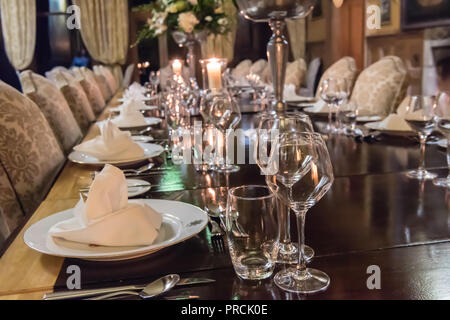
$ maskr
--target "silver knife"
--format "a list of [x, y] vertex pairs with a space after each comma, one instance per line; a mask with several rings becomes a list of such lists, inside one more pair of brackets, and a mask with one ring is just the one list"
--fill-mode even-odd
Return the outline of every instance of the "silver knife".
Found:
[[[49, 293], [44, 295], [43, 298], [45, 300], [64, 300], [68, 299], [85, 298], [105, 294], [112, 293], [120, 291], [134, 291], [143, 290], [147, 285], [132, 285], [130, 286], [125, 286], [108, 288], [87, 290], [80, 290], [64, 291]], [[180, 280], [175, 287], [194, 285], [214, 283], [216, 280], [204, 278], [186, 278]]]

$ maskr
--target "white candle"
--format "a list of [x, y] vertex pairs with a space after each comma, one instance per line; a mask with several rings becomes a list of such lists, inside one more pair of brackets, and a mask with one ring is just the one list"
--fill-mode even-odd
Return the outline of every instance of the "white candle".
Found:
[[177, 59], [178, 60], [174, 60], [172, 64], [172, 67], [174, 74], [179, 76], [182, 75], [182, 70], [183, 66], [181, 61]]
[[207, 65], [208, 78], [209, 84], [209, 88], [212, 89], [221, 89], [222, 87], [222, 67], [219, 61], [215, 59], [211, 59], [211, 60]]

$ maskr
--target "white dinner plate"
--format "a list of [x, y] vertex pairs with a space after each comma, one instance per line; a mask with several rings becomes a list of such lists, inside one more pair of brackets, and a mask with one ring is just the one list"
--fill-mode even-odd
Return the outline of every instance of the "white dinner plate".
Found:
[[383, 134], [395, 136], [414, 136], [418, 135], [416, 133], [412, 131], [408, 131], [391, 129], [387, 130], [387, 129], [380, 128], [380, 123], [382, 122], [372, 122], [364, 124], [364, 126], [370, 129], [382, 132]]
[[163, 249], [174, 245], [193, 237], [199, 233], [206, 227], [208, 220], [206, 213], [199, 208], [182, 202], [151, 199], [138, 201], [144, 201], [163, 216], [163, 223], [159, 234], [153, 245], [148, 246], [132, 247], [115, 247], [93, 246], [85, 244], [73, 242], [48, 236], [48, 232], [55, 224], [73, 217], [72, 209], [67, 210], [50, 216], [36, 223], [26, 230], [24, 237], [24, 242], [31, 248], [43, 254], [68, 258], [75, 258], [87, 260], [102, 261], [116, 261], [133, 259], [151, 254]]
[[[306, 113], [312, 114], [320, 116], [328, 116], [329, 114], [329, 112], [327, 111], [318, 111], [320, 112], [315, 111], [315, 107], [308, 107], [303, 110]], [[335, 112], [333, 111], [332, 113], [334, 114]]]
[[313, 97], [304, 97], [298, 96], [297, 98], [287, 99], [284, 100], [288, 103], [293, 103], [297, 104], [302, 103], [309, 103], [311, 106], [311, 103], [313, 103], [317, 100]]
[[[136, 129], [145, 128], [149, 126], [152, 126], [160, 124], [163, 121], [159, 118], [150, 117], [146, 117], [145, 120], [147, 124], [143, 125], [140, 124], [138, 125], [124, 127], [122, 126], [117, 126], [121, 129]], [[103, 121], [97, 122], [96, 125], [100, 128], [102, 127], [105, 122], [105, 120]]]
[[154, 138], [150, 136], [132, 136], [132, 139], [136, 142], [148, 143], [149, 142], [154, 141]]
[[383, 120], [383, 117], [379, 116], [360, 116], [358, 117], [357, 118], [357, 122], [377, 122]]
[[111, 161], [104, 160], [100, 160], [92, 156], [83, 153], [78, 151], [74, 151], [69, 155], [68, 159], [74, 163], [90, 165], [95, 165], [102, 166], [108, 164], [119, 166], [125, 166], [135, 164], [148, 159], [159, 156], [165, 149], [161, 146], [156, 144], [142, 143], [138, 142], [138, 144], [144, 151], [144, 155], [136, 158], [121, 160], [109, 160]]
[[439, 147], [446, 149], [447, 149], [447, 139], [442, 139], [440, 140], [436, 143]]
[[[144, 111], [153, 111], [158, 109], [158, 107], [156, 106], [150, 106], [146, 105], [141, 107], [140, 106], [139, 110]], [[108, 110], [111, 112], [121, 112], [121, 107], [115, 107]]]
[[131, 198], [147, 193], [151, 188], [151, 183], [148, 182], [144, 180], [136, 179], [127, 179], [128, 191], [128, 197]]

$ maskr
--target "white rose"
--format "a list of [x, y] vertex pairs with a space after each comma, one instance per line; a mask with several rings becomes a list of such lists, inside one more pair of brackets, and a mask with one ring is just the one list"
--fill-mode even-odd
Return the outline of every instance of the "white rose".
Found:
[[200, 23], [199, 22], [193, 12], [189, 11], [190, 12], [181, 13], [178, 18], [178, 22], [179, 26], [184, 32], [189, 33], [193, 32], [195, 26]]
[[205, 17], [205, 20], [208, 22], [210, 22], [214, 19], [210, 16], [206, 16], [208, 17]]
[[218, 20], [218, 24], [220, 25], [224, 25], [228, 24], [228, 20], [226, 18], [222, 18]]
[[221, 7], [216, 8], [214, 12], [217, 14], [224, 13], [223, 7], [219, 6]]
[[198, 0], [188, 0], [190, 4], [194, 6], [197, 5], [198, 5]]
[[177, 5], [175, 4], [173, 4], [169, 6], [166, 10], [166, 12], [173, 13], [177, 13], [178, 11]]

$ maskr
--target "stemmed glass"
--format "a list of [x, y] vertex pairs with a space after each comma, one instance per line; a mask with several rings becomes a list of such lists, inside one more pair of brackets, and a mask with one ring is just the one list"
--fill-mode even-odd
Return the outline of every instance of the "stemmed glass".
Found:
[[447, 140], [447, 161], [449, 170], [448, 177], [436, 179], [432, 182], [437, 186], [450, 188], [450, 98], [449, 94], [443, 92], [438, 95], [436, 102], [435, 115], [436, 115], [437, 127], [445, 136]]
[[[350, 92], [350, 88], [349, 81], [344, 78], [330, 78], [325, 80], [324, 80], [319, 88], [320, 95], [323, 101], [325, 101], [328, 105], [329, 111], [328, 120], [327, 133], [341, 133], [341, 115], [339, 112], [339, 106], [345, 102], [349, 96]], [[336, 126], [333, 127], [332, 118], [333, 120], [333, 113], [337, 114], [336, 115]]]
[[[289, 112], [282, 114], [273, 114], [267, 113], [261, 115], [257, 133], [254, 153], [256, 162], [263, 174], [268, 174], [266, 171], [269, 161], [268, 155], [271, 153], [271, 148], [279, 134], [290, 132], [314, 132], [313, 127], [310, 119], [307, 115], [299, 113]], [[297, 257], [298, 247], [296, 243], [291, 242], [290, 229], [290, 209], [282, 201], [278, 201], [279, 207], [280, 223], [282, 224], [281, 235], [280, 248], [277, 261], [280, 263], [289, 264], [296, 263]], [[314, 252], [312, 248], [305, 246], [305, 254], [308, 261], [314, 256]]]
[[252, 99], [251, 104], [258, 105], [260, 105], [262, 101], [261, 96], [260, 98], [261, 93], [261, 89], [262, 85], [261, 78], [259, 75], [253, 73], [248, 75], [247, 76], [246, 78], [252, 88], [253, 92], [254, 92], [253, 97], [253, 101]]
[[274, 153], [279, 155], [271, 158], [274, 160], [271, 166], [276, 170], [268, 177], [269, 187], [296, 213], [299, 243], [298, 265], [284, 270], [278, 273], [274, 280], [277, 286], [286, 291], [303, 294], [311, 294], [326, 290], [330, 282], [330, 278], [324, 272], [306, 267], [307, 262], [304, 251], [304, 231], [306, 214], [330, 189], [334, 181], [333, 169], [326, 145], [319, 133], [305, 133], [291, 132], [282, 135], [277, 142]]
[[222, 159], [219, 159], [220, 162], [216, 171], [227, 173], [236, 172], [240, 170], [238, 166], [230, 164], [235, 159], [229, 159], [228, 149], [231, 136], [235, 137], [232, 131], [237, 127], [240, 122], [242, 117], [239, 107], [226, 89], [215, 89], [213, 90], [208, 90], [205, 97], [205, 103], [207, 103], [206, 110], [209, 110], [209, 119], [216, 128], [221, 131], [224, 142], [222, 147]]
[[434, 98], [430, 96], [412, 96], [410, 104], [406, 108], [405, 119], [412, 129], [418, 133], [420, 141], [420, 152], [421, 150], [419, 168], [416, 170], [408, 172], [407, 175], [409, 178], [423, 180], [428, 180], [436, 178], [436, 174], [430, 172], [425, 169], [425, 151], [427, 138], [432, 132], [436, 126], [434, 111]]
[[343, 126], [343, 131], [346, 135], [353, 136], [357, 136], [356, 129], [356, 125], [359, 112], [358, 107], [358, 105], [354, 102], [349, 101], [341, 106], [341, 111], [344, 127]]
[[156, 95], [158, 91], [158, 87], [160, 83], [160, 71], [154, 72], [156, 71], [153, 71], [150, 73], [149, 80], [152, 87], [152, 95]]

